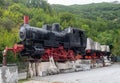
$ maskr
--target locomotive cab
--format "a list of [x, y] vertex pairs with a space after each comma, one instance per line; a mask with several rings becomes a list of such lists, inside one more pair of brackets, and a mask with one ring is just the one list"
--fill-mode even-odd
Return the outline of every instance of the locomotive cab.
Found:
[[63, 42], [69, 42], [69, 45], [67, 45], [68, 47], [69, 48], [75, 51], [76, 54], [80, 53], [81, 54], [85, 54], [86, 42], [86, 36], [84, 31], [76, 28], [72, 28], [70, 27], [66, 29], [65, 28], [66, 33], [67, 33], [64, 40], [66, 40]]

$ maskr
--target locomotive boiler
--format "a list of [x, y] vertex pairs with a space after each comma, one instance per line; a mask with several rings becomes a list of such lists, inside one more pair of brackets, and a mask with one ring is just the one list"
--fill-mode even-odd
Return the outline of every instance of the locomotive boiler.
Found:
[[73, 60], [75, 59], [75, 55], [79, 54], [81, 55], [85, 55], [86, 41], [86, 36], [84, 31], [80, 29], [76, 28], [69, 27], [63, 30], [61, 30], [60, 25], [57, 23], [53, 23], [51, 26], [47, 24], [45, 26], [44, 24], [42, 28], [33, 27], [28, 24], [25, 22], [26, 23], [22, 26], [21, 26], [19, 34], [20, 38], [20, 44], [24, 45], [24, 50], [23, 50], [19, 53], [23, 56], [32, 56], [30, 57], [39, 59], [42, 58], [42, 60], [48, 60], [48, 59], [51, 55], [56, 61], [63, 60]]

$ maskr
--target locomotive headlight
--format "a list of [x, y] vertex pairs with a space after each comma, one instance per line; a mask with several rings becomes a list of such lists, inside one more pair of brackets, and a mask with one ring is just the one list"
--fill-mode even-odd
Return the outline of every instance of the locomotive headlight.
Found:
[[21, 41], [25, 40], [26, 38], [26, 31], [25, 27], [21, 27], [20, 29], [19, 36]]

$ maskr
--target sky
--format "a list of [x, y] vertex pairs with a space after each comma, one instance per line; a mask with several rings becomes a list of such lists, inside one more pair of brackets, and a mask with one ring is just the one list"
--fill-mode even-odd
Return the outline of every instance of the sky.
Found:
[[80, 4], [85, 4], [94, 3], [107, 2], [119, 1], [120, 3], [120, 0], [46, 0], [49, 2], [47, 3], [54, 4], [58, 4], [67, 5]]

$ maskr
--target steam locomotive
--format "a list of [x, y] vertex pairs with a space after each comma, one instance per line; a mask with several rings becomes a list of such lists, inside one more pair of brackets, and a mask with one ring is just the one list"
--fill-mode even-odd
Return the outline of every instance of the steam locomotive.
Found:
[[[47, 54], [48, 52], [49, 51], [53, 51], [51, 52], [45, 56], [48, 57], [46, 59], [46, 61], [49, 57], [49, 56], [53, 55], [58, 58], [55, 59], [59, 60], [66, 59], [74, 59], [74, 55], [79, 54], [83, 55], [85, 54], [86, 42], [86, 36], [84, 31], [80, 29], [76, 28], [74, 28], [70, 27], [63, 30], [61, 30], [60, 25], [57, 23], [53, 23], [52, 26], [48, 25], [45, 25], [41, 28], [34, 27], [27, 25], [29, 24], [23, 24], [25, 25], [21, 26], [20, 30], [20, 34], [19, 34], [21, 42], [19, 42], [25, 46], [25, 48], [21, 53], [21, 55], [26, 56], [31, 56], [33, 58], [39, 58], [44, 57], [47, 51]], [[54, 51], [57, 51], [56, 55], [54, 55], [55, 52], [52, 52]], [[51, 53], [53, 54], [49, 54]]]
[[109, 46], [105, 45], [102, 45], [101, 47], [100, 43], [96, 42], [95, 42], [90, 38], [86, 38], [85, 31], [77, 28], [69, 27], [63, 30], [61, 30], [61, 28], [59, 24], [57, 23], [53, 23], [52, 25], [48, 25], [48, 24], [42, 26], [44, 27], [41, 28], [33, 27], [28, 24], [28, 19], [25, 18], [24, 21], [24, 25], [21, 26], [19, 34], [20, 40], [20, 42], [18, 42], [24, 46], [24, 49], [20, 52], [21, 56], [29, 56], [35, 59], [42, 59], [44, 61], [48, 61], [51, 56], [53, 57], [55, 61], [64, 61], [69, 60], [84, 59], [99, 58], [106, 55], [110, 56], [110, 51]]

